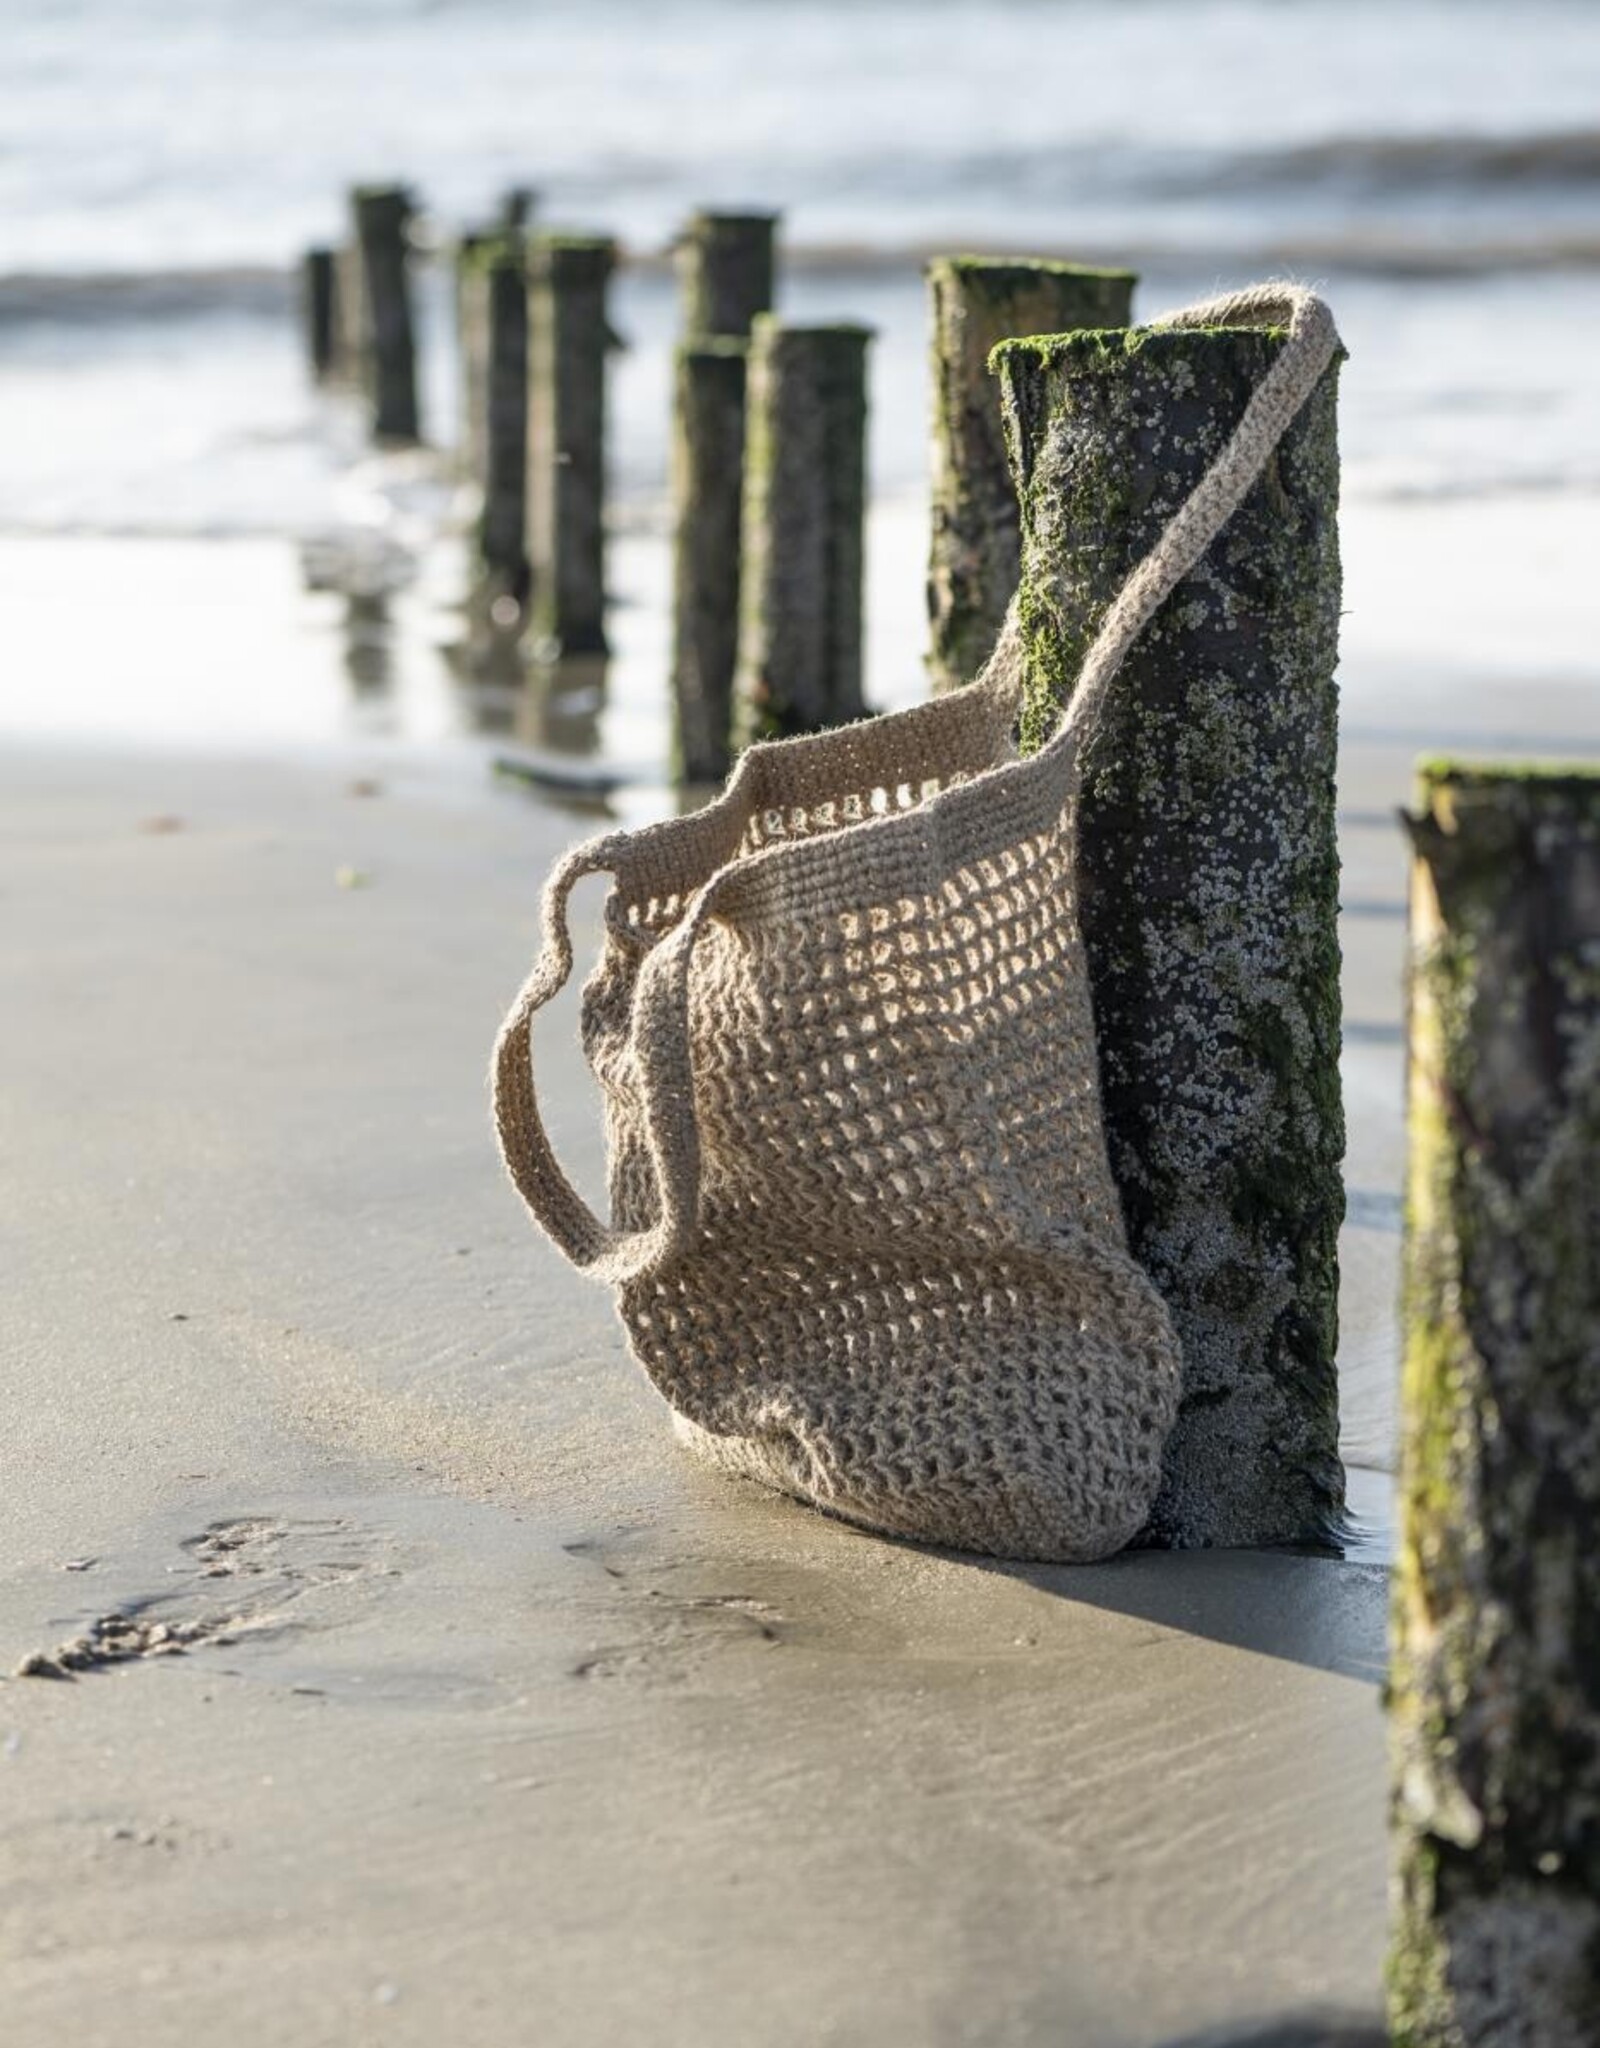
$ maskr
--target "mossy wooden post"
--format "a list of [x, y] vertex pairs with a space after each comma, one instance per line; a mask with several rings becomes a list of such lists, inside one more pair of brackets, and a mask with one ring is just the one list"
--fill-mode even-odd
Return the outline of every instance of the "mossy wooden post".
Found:
[[817, 730], [862, 717], [863, 560], [866, 471], [866, 367], [870, 330], [854, 325], [791, 327], [765, 314], [755, 320], [748, 369], [741, 545], [741, 610], [734, 721], [735, 744]]
[[337, 277], [335, 252], [329, 247], [315, 247], [306, 251], [302, 263], [302, 314], [308, 361], [315, 382], [327, 382], [334, 375], [338, 343]]
[[605, 653], [605, 359], [614, 342], [608, 315], [608, 287], [615, 260], [615, 244], [608, 238], [550, 236], [534, 243], [529, 264], [528, 528], [534, 626], [549, 652], [569, 655]]
[[936, 694], [970, 682], [990, 652], [1019, 576], [1019, 538], [1016, 493], [1006, 455], [998, 392], [988, 366], [991, 351], [1008, 338], [1127, 326], [1135, 275], [1047, 261], [950, 256], [935, 259], [928, 268], [932, 335], [932, 524], [927, 596], [931, 633], [929, 667]]
[[523, 604], [530, 590], [526, 532], [528, 361], [527, 323], [528, 307], [524, 245], [520, 237], [510, 233], [485, 244], [476, 258], [486, 283], [482, 503], [477, 533], [479, 564], [490, 598], [506, 595]]
[[720, 782], [730, 763], [733, 683], [738, 649], [741, 520], [747, 351], [744, 342], [724, 337], [681, 347], [677, 355], [673, 489], [675, 534], [673, 668], [677, 773], [687, 783]]
[[1473, 768], [1444, 762], [1424, 766], [1413, 820], [1409, 994], [1409, 1158], [1404, 1251], [1401, 1536], [1394, 1590], [1390, 1696], [1395, 1874], [1389, 2018], [1395, 2048], [1594, 2048], [1600, 2041], [1600, 770]]
[[361, 187], [353, 194], [361, 265], [367, 336], [366, 378], [372, 413], [372, 431], [378, 440], [398, 443], [413, 442], [419, 437], [415, 340], [407, 232], [414, 208], [410, 194], [401, 187]]
[[[1344, 1133], [1339, 1076], [1340, 1000], [1334, 790], [1338, 613], [1336, 369], [1330, 368], [1231, 523], [1142, 634], [1116, 683], [1107, 717], [1087, 754], [1081, 818], [1081, 912], [1091, 972], [1109, 1150], [1133, 1250], [1168, 1300], [1184, 1350], [1184, 1394], [1148, 1539], [1178, 1546], [1271, 1544], [1336, 1535], [1343, 1507], [1335, 1362]], [[1269, 330], [1112, 331], [1003, 343], [995, 355], [1021, 512], [1025, 749], [1048, 733], [1107, 604], [1217, 455], [1283, 341]]]
[[682, 297], [684, 337], [691, 343], [708, 336], [748, 338], [755, 316], [771, 311], [774, 297], [776, 216], [769, 213], [722, 213], [703, 211], [694, 214], [676, 246]]

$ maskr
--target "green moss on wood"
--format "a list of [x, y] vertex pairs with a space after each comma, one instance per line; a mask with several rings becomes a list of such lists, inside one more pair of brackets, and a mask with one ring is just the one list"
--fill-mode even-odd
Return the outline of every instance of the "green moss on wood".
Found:
[[1399, 2048], [1593, 2042], [1600, 2009], [1600, 1564], [1592, 1534], [1600, 1522], [1600, 1051], [1600, 770], [1564, 763], [1493, 765], [1434, 760], [1421, 764], [1416, 801], [1409, 986], [1408, 1161], [1403, 1279], [1401, 1542], [1394, 1587], [1390, 1701], [1396, 1906], [1389, 1966], [1390, 2026]]
[[[1133, 1248], [1169, 1301], [1185, 1349], [1184, 1397], [1150, 1537], [1179, 1544], [1327, 1540], [1342, 1514], [1335, 1359], [1344, 1128], [1339, 1086], [1340, 1005], [1334, 786], [1338, 606], [1336, 373], [1331, 369], [1235, 518], [1145, 631], [1119, 678], [1104, 726], [1088, 747], [1082, 807], [1082, 913], [1093, 983], [1109, 1144]], [[1261, 330], [1107, 330], [1011, 341], [994, 351], [1022, 514], [1023, 748], [1033, 750], [1051, 733], [1109, 603], [1225, 442], [1281, 343]]]

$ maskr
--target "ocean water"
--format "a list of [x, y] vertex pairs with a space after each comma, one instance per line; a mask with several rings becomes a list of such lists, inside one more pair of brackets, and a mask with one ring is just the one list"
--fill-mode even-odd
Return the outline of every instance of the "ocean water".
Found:
[[[615, 0], [603, 9], [561, 0], [58, 0], [46, 9], [5, 0], [9, 130], [0, 175], [0, 531], [218, 533], [299, 531], [342, 516], [358, 451], [348, 425], [306, 391], [294, 345], [290, 267], [306, 243], [338, 234], [348, 182], [393, 174], [415, 183], [438, 239], [484, 214], [508, 182], [532, 183], [549, 221], [611, 229], [635, 255], [657, 257], [693, 204], [750, 202], [783, 209], [790, 312], [862, 316], [876, 324], [874, 479], [881, 493], [920, 486], [926, 411], [920, 256], [961, 244], [1129, 262], [1144, 274], [1143, 311], [1219, 283], [1288, 270], [1326, 283], [1352, 351], [1343, 414], [1351, 499], [1600, 493], [1600, 390], [1590, 368], [1600, 302], [1600, 9], [1589, 0], [1446, 0]], [[619, 323], [635, 344], [616, 376], [618, 503], [640, 507], [662, 490], [671, 294], [662, 273], [640, 270], [619, 287]], [[448, 322], [438, 280], [427, 303], [430, 430], [441, 440], [454, 428]]]

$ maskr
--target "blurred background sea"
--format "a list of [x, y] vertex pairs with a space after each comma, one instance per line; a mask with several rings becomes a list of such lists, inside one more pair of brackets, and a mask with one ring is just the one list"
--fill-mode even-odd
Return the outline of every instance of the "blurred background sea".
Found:
[[[4, 9], [10, 113], [0, 169], [0, 537], [257, 538], [378, 530], [412, 553], [441, 516], [427, 466], [367, 456], [357, 426], [304, 378], [294, 317], [294, 264], [303, 246], [342, 231], [342, 189], [360, 177], [414, 180], [439, 236], [486, 216], [507, 183], [535, 185], [545, 222], [613, 230], [642, 262], [619, 278], [613, 442], [616, 519], [624, 535], [659, 530], [664, 510], [673, 283], [661, 254], [689, 208], [707, 202], [781, 207], [787, 260], [780, 306], [794, 317], [859, 317], [875, 325], [873, 479], [879, 517], [891, 519], [873, 583], [870, 682], [880, 702], [920, 688], [919, 535], [927, 405], [921, 259], [960, 246], [1130, 264], [1142, 273], [1141, 314], [1223, 283], [1286, 270], [1325, 284], [1350, 348], [1342, 415], [1354, 645], [1376, 610], [1390, 622], [1379, 654], [1484, 661], [1523, 643], [1525, 664], [1551, 672], [1582, 656], [1563, 626], [1567, 535], [1600, 496], [1600, 10], [1588, 0], [1450, 0], [611, 0], [611, 5], [448, 0], [63, 0]], [[65, 702], [35, 667], [13, 661], [0, 693], [11, 721], [140, 723], [159, 706], [80, 688]], [[427, 434], [447, 444], [456, 430], [447, 275], [441, 263], [423, 291]], [[345, 709], [290, 685], [230, 714], [287, 733], [339, 730]], [[1393, 514], [1432, 507], [1407, 595]], [[645, 601], [656, 572], [621, 549], [618, 599]], [[193, 725], [200, 707], [186, 701], [164, 723]], [[423, 715], [412, 692], [393, 720]]]

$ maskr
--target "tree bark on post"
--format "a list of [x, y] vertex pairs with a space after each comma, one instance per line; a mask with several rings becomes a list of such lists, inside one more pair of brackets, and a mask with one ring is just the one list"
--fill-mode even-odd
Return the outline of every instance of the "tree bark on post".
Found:
[[952, 256], [935, 259], [928, 267], [932, 332], [932, 525], [927, 595], [931, 632], [930, 673], [936, 695], [970, 681], [988, 656], [1019, 578], [1020, 550], [1017, 503], [1004, 441], [998, 393], [988, 367], [993, 348], [1009, 338], [1128, 326], [1135, 277], [1131, 272], [1090, 269], [1064, 263]]
[[1397, 2048], [1594, 2048], [1600, 2041], [1600, 1026], [1600, 770], [1473, 768], [1442, 762], [1423, 766], [1412, 830], [1408, 1101], [1409, 1155], [1404, 1258], [1401, 1539], [1393, 1598], [1390, 1702], [1395, 1903], [1389, 1976], [1391, 2037]]
[[302, 268], [302, 311], [308, 359], [314, 380], [320, 383], [328, 382], [334, 373], [338, 338], [338, 315], [335, 253], [329, 247], [316, 247], [305, 252]]
[[735, 695], [735, 744], [818, 730], [863, 716], [862, 634], [866, 452], [866, 366], [870, 329], [851, 325], [789, 327], [764, 314], [756, 319], [748, 367], [743, 507], [741, 525], [741, 615]]
[[568, 654], [605, 653], [605, 387], [607, 355], [614, 343], [606, 304], [616, 245], [608, 238], [544, 237], [534, 244], [529, 266], [528, 337], [529, 359], [527, 512], [535, 629], [551, 651]]
[[[1335, 368], [1331, 367], [1225, 532], [1162, 608], [1129, 657], [1086, 761], [1080, 846], [1081, 912], [1092, 978], [1109, 1149], [1134, 1252], [1166, 1297], [1184, 1348], [1184, 1394], [1147, 1540], [1174, 1545], [1252, 1545], [1336, 1538], [1343, 1509], [1335, 1362], [1344, 1129], [1339, 1076], [1340, 1004], [1334, 788], [1339, 571]], [[1046, 736], [1109, 602], [1219, 452], [1283, 339], [1260, 329], [1083, 334], [1003, 344], [995, 353], [1021, 510], [1025, 749]]]
[[409, 270], [408, 229], [414, 208], [410, 194], [400, 187], [363, 187], [353, 194], [361, 266], [367, 337], [367, 387], [371, 404], [373, 434], [379, 441], [411, 443], [419, 437], [415, 337]]
[[719, 338], [680, 348], [677, 359], [673, 488], [675, 525], [673, 683], [676, 769], [680, 780], [690, 783], [720, 782], [730, 765], [733, 687], [738, 648], [743, 455], [745, 435], [746, 344]]
[[691, 343], [707, 337], [749, 338], [754, 317], [770, 311], [774, 300], [776, 215], [768, 213], [734, 214], [699, 211], [693, 216], [678, 243], [676, 254], [681, 286], [684, 336]]

